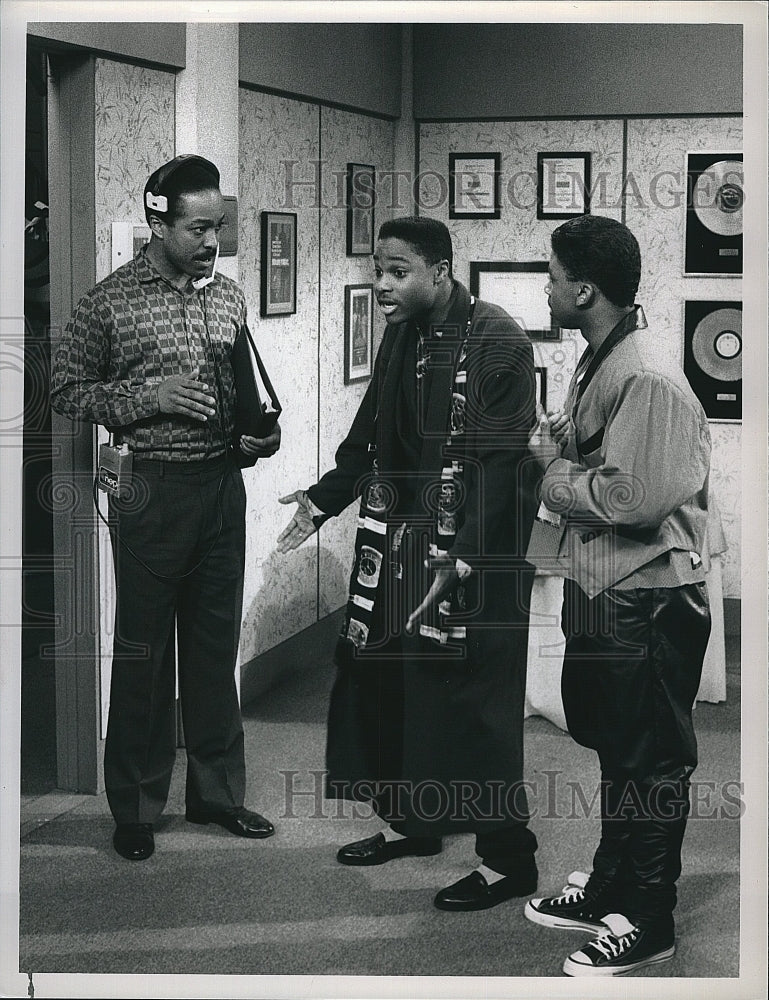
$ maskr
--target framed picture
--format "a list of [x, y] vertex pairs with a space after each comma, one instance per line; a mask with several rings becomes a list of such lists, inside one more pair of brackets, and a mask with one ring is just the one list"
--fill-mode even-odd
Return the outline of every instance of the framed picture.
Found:
[[536, 400], [546, 412], [547, 409], [547, 369], [542, 366], [535, 366]]
[[684, 274], [700, 276], [740, 276], [743, 269], [743, 212], [744, 192], [743, 153], [713, 153], [691, 152], [687, 154], [687, 201], [685, 221], [685, 251]]
[[265, 317], [294, 314], [296, 310], [297, 225], [297, 213], [273, 212], [261, 212], [261, 281], [260, 314]]
[[561, 341], [561, 328], [553, 324], [545, 291], [547, 281], [548, 263], [544, 261], [532, 262], [470, 262], [470, 292], [480, 298], [499, 305], [522, 327], [532, 341]]
[[371, 378], [373, 366], [373, 285], [369, 284], [345, 285], [344, 354], [344, 383], [349, 384]]
[[374, 248], [374, 215], [376, 196], [376, 173], [375, 166], [348, 162], [346, 178], [347, 212], [346, 250], [347, 256], [357, 256], [372, 255]]
[[684, 347], [683, 370], [710, 421], [740, 421], [742, 417], [742, 371], [743, 367], [742, 304], [740, 300], [686, 300], [684, 304]]
[[538, 153], [537, 158], [538, 190], [537, 195], [537, 219], [566, 219], [590, 213], [591, 157], [589, 152], [557, 153]]
[[494, 220], [500, 218], [500, 207], [499, 186], [501, 153], [449, 153], [449, 219], [487, 219]]

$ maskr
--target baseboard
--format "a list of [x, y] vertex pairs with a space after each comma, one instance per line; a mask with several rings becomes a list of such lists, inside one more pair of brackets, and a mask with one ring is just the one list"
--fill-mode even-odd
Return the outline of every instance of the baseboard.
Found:
[[[241, 665], [241, 703], [245, 705], [257, 698], [286, 677], [297, 673], [312, 663], [312, 657], [307, 657], [307, 649], [319, 650], [319, 655], [331, 656], [335, 637], [338, 633], [345, 608], [340, 608], [298, 633]], [[741, 599], [724, 598], [724, 631], [727, 636], [739, 636], [741, 632]]]
[[270, 649], [265, 651], [241, 666], [241, 704], [246, 705], [286, 678], [312, 666], [315, 661], [315, 654], [330, 660], [345, 608], [340, 608]]

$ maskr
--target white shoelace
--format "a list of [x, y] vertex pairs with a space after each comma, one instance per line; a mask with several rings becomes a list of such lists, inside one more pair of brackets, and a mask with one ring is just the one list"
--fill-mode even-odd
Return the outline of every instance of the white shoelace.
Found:
[[583, 889], [577, 886], [568, 885], [564, 887], [561, 895], [553, 899], [553, 905], [565, 905], [584, 900], [585, 894]]
[[616, 936], [610, 932], [599, 937], [591, 942], [592, 946], [603, 954], [607, 958], [615, 958], [620, 956], [623, 952], [629, 948], [637, 936], [638, 931], [635, 929], [630, 932], [619, 937]]

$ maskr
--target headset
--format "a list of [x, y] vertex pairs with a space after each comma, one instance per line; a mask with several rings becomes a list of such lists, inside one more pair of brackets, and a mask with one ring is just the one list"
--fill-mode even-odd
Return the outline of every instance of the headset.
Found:
[[218, 188], [220, 183], [220, 174], [218, 168], [209, 160], [197, 154], [180, 154], [151, 174], [145, 186], [144, 195], [145, 208], [148, 212], [152, 211], [162, 213], [168, 212], [168, 200], [163, 191], [171, 177], [182, 167], [190, 165], [197, 165], [211, 175]]

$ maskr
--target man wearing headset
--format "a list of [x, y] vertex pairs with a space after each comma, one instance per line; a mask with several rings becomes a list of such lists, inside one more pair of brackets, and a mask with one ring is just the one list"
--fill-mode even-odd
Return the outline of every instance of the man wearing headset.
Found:
[[[245, 489], [232, 446], [234, 394], [230, 350], [247, 315], [241, 288], [215, 270], [224, 207], [216, 165], [192, 154], [176, 157], [151, 174], [144, 191], [144, 208], [152, 234], [147, 246], [83, 297], [65, 330], [53, 363], [51, 404], [60, 414], [106, 426], [134, 457], [131, 489], [109, 500], [117, 599], [109, 716], [104, 768], [108, 801], [116, 823], [113, 845], [128, 860], [144, 860], [154, 852], [154, 826], [166, 803], [175, 754], [175, 633], [178, 646], [178, 678], [187, 757], [186, 819], [195, 823], [215, 823], [241, 837], [264, 838], [275, 832], [269, 820], [244, 808], [245, 777], [244, 738], [234, 674], [241, 618], [245, 537]], [[271, 457], [280, 446], [280, 428], [266, 438], [241, 437], [236, 446], [252, 457]]]

